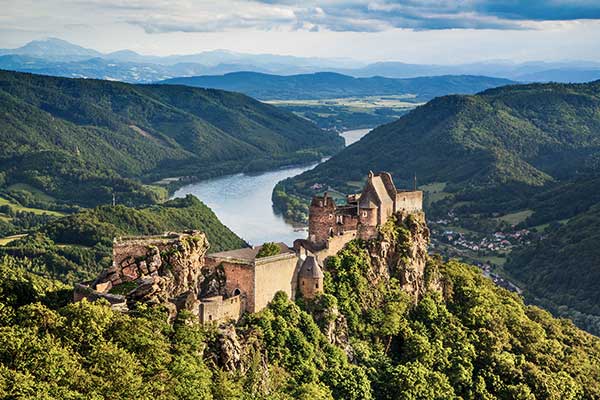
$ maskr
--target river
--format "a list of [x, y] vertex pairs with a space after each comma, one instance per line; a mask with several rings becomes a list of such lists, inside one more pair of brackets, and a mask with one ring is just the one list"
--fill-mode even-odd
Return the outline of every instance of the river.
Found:
[[[307, 237], [306, 227], [295, 226], [286, 222], [281, 216], [276, 214], [272, 207], [271, 195], [274, 187], [281, 180], [295, 176], [307, 170], [314, 168], [318, 163], [270, 171], [258, 174], [236, 174], [203, 181], [184, 186], [175, 192], [173, 197], [183, 197], [188, 194], [193, 194], [209, 206], [221, 221], [239, 236], [252, 245], [259, 245], [268, 241], [282, 241], [290, 246], [295, 239]], [[371, 129], [360, 129], [340, 133], [346, 140], [346, 145], [350, 145], [366, 134]]]

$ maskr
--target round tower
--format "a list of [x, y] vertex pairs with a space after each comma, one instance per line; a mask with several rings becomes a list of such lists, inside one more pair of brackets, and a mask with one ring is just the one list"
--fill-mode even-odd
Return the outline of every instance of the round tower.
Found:
[[298, 279], [300, 292], [305, 299], [313, 299], [318, 294], [323, 292], [323, 283], [324, 275], [322, 269], [314, 256], [307, 256], [301, 267], [298, 275]]

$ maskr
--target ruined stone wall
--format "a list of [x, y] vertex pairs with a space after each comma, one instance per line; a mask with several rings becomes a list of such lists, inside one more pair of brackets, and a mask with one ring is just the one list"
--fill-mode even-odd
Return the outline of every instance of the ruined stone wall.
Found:
[[205, 323], [217, 322], [229, 320], [237, 321], [241, 315], [244, 309], [244, 301], [242, 297], [238, 295], [225, 299], [221, 296], [217, 296], [210, 298], [203, 299], [200, 303], [199, 316], [200, 322], [204, 324]]
[[350, 241], [357, 237], [357, 231], [347, 231], [343, 233], [345, 234], [335, 236], [329, 239], [326, 247], [320, 250], [313, 252], [318, 261], [323, 264], [326, 258], [332, 255], [334, 255], [339, 251]]
[[384, 199], [386, 200], [382, 201], [381, 205], [379, 209], [378, 220], [378, 225], [382, 225], [387, 221], [389, 217], [393, 215], [394, 211], [394, 204], [393, 200]]
[[297, 274], [300, 266], [298, 257], [293, 253], [287, 253], [269, 257], [262, 258], [255, 261], [255, 290], [254, 307], [253, 312], [261, 311], [273, 298], [278, 291], [284, 291], [290, 299], [295, 299], [297, 284]]
[[378, 232], [377, 230], [378, 212], [376, 209], [360, 209], [359, 212], [360, 223], [358, 227], [357, 237], [361, 239], [366, 240], [376, 237]]
[[244, 309], [248, 312], [255, 312], [254, 306], [255, 302], [255, 278], [254, 267], [251, 263], [247, 263], [228, 261], [221, 261], [218, 263], [222, 265], [226, 277], [225, 290], [228, 296], [233, 296], [237, 293], [236, 290], [239, 290], [240, 294], [245, 298], [245, 304]]
[[335, 221], [335, 204], [331, 198], [324, 198], [315, 197], [311, 204], [309, 212], [309, 239], [314, 243], [325, 243], [330, 234], [330, 230], [334, 229]]
[[342, 227], [344, 231], [352, 230], [356, 230], [358, 225], [358, 216], [352, 215], [344, 215], [343, 218], [343, 222]]
[[113, 245], [113, 265], [104, 271], [91, 283], [77, 287], [75, 291], [75, 299], [87, 298], [93, 300], [98, 297], [109, 298], [111, 294], [121, 296], [128, 307], [135, 307], [137, 302], [152, 304], [163, 304], [170, 312], [170, 316], [174, 317], [179, 310], [184, 308], [195, 314], [199, 313], [197, 297], [202, 279], [202, 269], [204, 265], [204, 256], [209, 246], [205, 235], [197, 230], [181, 233], [173, 233], [160, 236], [116, 239]]
[[423, 191], [407, 191], [405, 192], [398, 192], [396, 200], [396, 210], [401, 211], [414, 212], [423, 210]]

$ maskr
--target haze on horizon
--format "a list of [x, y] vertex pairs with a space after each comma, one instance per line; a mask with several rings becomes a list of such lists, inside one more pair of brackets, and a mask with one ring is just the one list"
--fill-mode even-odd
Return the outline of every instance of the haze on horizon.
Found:
[[150, 55], [188, 54], [219, 49], [255, 54], [265, 53], [312, 57], [349, 58], [366, 62], [394, 60], [411, 63], [451, 64], [490, 60], [531, 61], [600, 60], [600, 2], [591, 0], [513, 1], [485, 0], [456, 1], [446, 0], [370, 0], [309, 0], [300, 2], [291, 0], [221, 0], [217, 2], [202, 0], [1, 0], [3, 13], [0, 17], [0, 48], [19, 47], [32, 40], [56, 37], [103, 52], [127, 49]]

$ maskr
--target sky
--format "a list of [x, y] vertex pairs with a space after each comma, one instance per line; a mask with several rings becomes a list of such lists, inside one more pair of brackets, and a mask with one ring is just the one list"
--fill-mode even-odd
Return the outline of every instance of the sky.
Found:
[[264, 53], [356, 59], [367, 62], [391, 60], [418, 63], [452, 64], [488, 60], [509, 60], [521, 62], [531, 60], [583, 60], [600, 61], [600, 0], [307, 0], [301, 1], [281, 0], [0, 0], [0, 48], [18, 47], [32, 40], [55, 37], [104, 52], [129, 49], [145, 54], [162, 55], [198, 53], [202, 51], [220, 49], [250, 53]]

